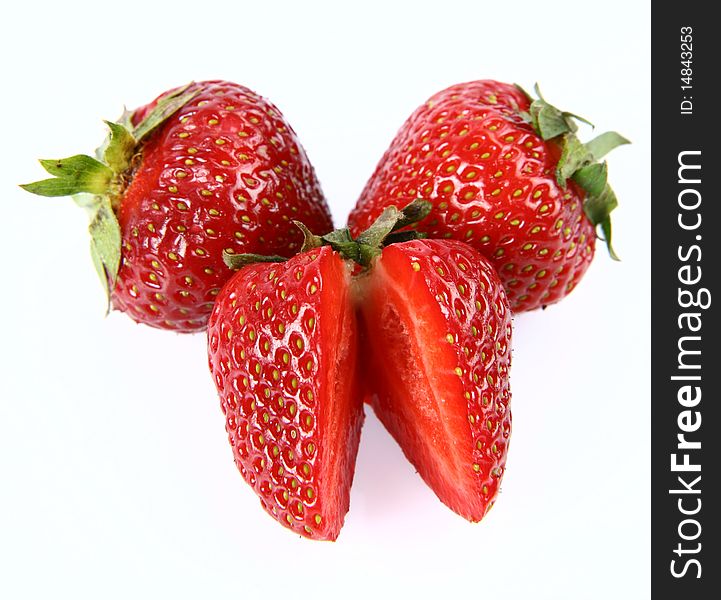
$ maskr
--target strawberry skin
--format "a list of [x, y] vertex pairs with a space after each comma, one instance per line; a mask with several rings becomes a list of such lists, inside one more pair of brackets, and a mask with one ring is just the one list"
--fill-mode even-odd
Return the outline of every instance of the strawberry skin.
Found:
[[303, 252], [290, 259], [252, 255], [225, 255], [228, 265], [240, 269], [218, 296], [209, 324], [209, 362], [226, 418], [226, 428], [239, 470], [258, 495], [265, 510], [285, 526], [313, 539], [336, 540], [349, 505], [349, 493], [363, 418], [362, 397], [368, 397], [375, 412], [422, 477], [445, 504], [469, 521], [480, 521], [494, 503], [504, 470], [511, 430], [509, 374], [511, 354], [511, 314], [506, 294], [492, 265], [472, 247], [459, 241], [422, 239], [401, 229], [427, 216], [431, 203], [417, 200], [400, 211], [392, 205], [372, 225], [354, 240], [346, 228], [317, 237], [301, 224], [304, 235]]
[[473, 522], [481, 520], [495, 501], [505, 465], [511, 430], [509, 372], [511, 357], [511, 316], [507, 298], [500, 281], [489, 261], [468, 245], [452, 240], [416, 240], [388, 246], [372, 267], [372, 273], [358, 278], [358, 301], [363, 349], [361, 354], [367, 361], [366, 386], [374, 411], [422, 477], [443, 503], [460, 515]]
[[282, 263], [248, 265], [235, 274], [219, 294], [208, 327], [210, 368], [220, 396], [229, 439], [240, 474], [253, 488], [267, 512], [285, 526], [306, 537], [322, 540], [336, 540], [349, 506], [349, 494], [363, 419], [362, 405], [356, 381], [357, 339], [355, 318], [350, 299], [350, 271], [339, 255], [326, 246], [305, 252]]
[[[141, 161], [121, 202], [118, 217], [123, 233], [123, 257], [112, 299], [114, 307], [127, 312], [137, 321], [181, 331], [195, 331], [204, 327], [216, 296], [232, 272], [222, 263], [222, 252], [264, 252], [290, 257], [299, 250], [302, 236], [289, 220], [299, 218], [321, 232], [333, 228], [329, 212], [315, 174], [296, 136], [275, 106], [243, 86], [224, 82], [205, 82], [192, 85], [202, 91], [159, 128], [144, 147]], [[148, 109], [140, 109], [138, 121]]]
[[[364, 229], [390, 204], [404, 204], [419, 197], [432, 201], [433, 209], [426, 219], [417, 224], [417, 230], [436, 238], [451, 238], [466, 241], [488, 258], [499, 273], [514, 311], [532, 310], [559, 301], [576, 286], [588, 268], [594, 255], [596, 222], [601, 224], [610, 244], [610, 222], [607, 214], [616, 205], [610, 187], [600, 214], [592, 222], [587, 215], [598, 202], [588, 206], [585, 190], [568, 176], [575, 174], [574, 169], [559, 174], [560, 161], [566, 138], [577, 143], [569, 114], [558, 111], [541, 100], [532, 105], [528, 95], [515, 86], [488, 80], [481, 80], [452, 86], [436, 94], [416, 110], [401, 128], [372, 175], [349, 218], [349, 225], [354, 235]], [[556, 111], [553, 116], [562, 122], [561, 134], [549, 136], [537, 131], [531, 115], [542, 104], [543, 110]], [[596, 155], [580, 156], [577, 168], [587, 166], [611, 148], [596, 149]], [[628, 141], [613, 133], [615, 146]], [[605, 185], [605, 162], [602, 181]]]
[[92, 230], [95, 257], [102, 278], [107, 280], [112, 307], [125, 312], [139, 323], [182, 332], [204, 330], [217, 293], [233, 272], [222, 262], [222, 253], [264, 253], [288, 257], [298, 252], [303, 236], [291, 222], [298, 218], [322, 233], [332, 229], [331, 216], [313, 169], [293, 130], [274, 105], [242, 85], [223, 81], [203, 81], [172, 90], [129, 115], [122, 124], [110, 124], [112, 135], [102, 163], [86, 156], [82, 166], [90, 183], [62, 187], [72, 177], [77, 157], [56, 161], [40, 161], [57, 178], [55, 190], [41, 182], [22, 187], [46, 196], [91, 191], [98, 201], [108, 202], [105, 211], [96, 209]]

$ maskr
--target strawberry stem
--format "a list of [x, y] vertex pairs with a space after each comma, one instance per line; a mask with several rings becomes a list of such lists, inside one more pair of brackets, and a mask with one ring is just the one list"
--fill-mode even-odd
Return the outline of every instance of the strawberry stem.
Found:
[[[417, 199], [400, 211], [396, 206], [388, 206], [368, 229], [362, 232], [357, 238], [353, 239], [348, 228], [341, 228], [321, 236], [314, 235], [303, 223], [297, 221], [293, 222], [304, 233], [304, 241], [301, 252], [327, 245], [347, 259], [355, 262], [367, 268], [376, 256], [380, 255], [382, 248], [390, 244], [421, 238], [424, 235], [414, 231], [397, 231], [400, 229], [423, 219], [429, 214], [433, 204], [427, 200]], [[249, 264], [260, 262], [284, 262], [286, 258], [278, 256], [266, 256], [254, 254], [230, 254], [224, 251], [223, 260], [228, 267], [237, 270]]]
[[[392, 205], [386, 208], [373, 223], [353, 241], [347, 229], [341, 229], [321, 237], [324, 241], [328, 241], [333, 247], [347, 258], [353, 260], [364, 267], [368, 267], [374, 258], [380, 254], [388, 237], [393, 233], [426, 217], [432, 209], [432, 203], [426, 200], [416, 199], [401, 210]], [[343, 239], [343, 245], [337, 244], [334, 239], [341, 235]]]

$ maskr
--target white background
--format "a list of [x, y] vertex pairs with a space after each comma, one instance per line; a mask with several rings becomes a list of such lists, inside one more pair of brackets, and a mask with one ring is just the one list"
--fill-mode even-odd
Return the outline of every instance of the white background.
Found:
[[[650, 2], [608, 1], [602, 2], [363, 2], [359, 4], [263, 1], [247, 2], [25, 2], [6, 7], [0, 26], [0, 54], [3, 63], [0, 271], [2, 330], [0, 354], [0, 598], [183, 598], [488, 597], [548, 599], [649, 598], [649, 420]], [[208, 78], [226, 78], [249, 86], [277, 103], [298, 133], [318, 173], [337, 225], [341, 224], [400, 123], [429, 95], [455, 82], [490, 77], [531, 87], [537, 80], [550, 102], [595, 121], [598, 131], [615, 129], [635, 142], [609, 155], [611, 180], [622, 206], [614, 213], [616, 248], [624, 261], [613, 264], [602, 247], [581, 286], [561, 304], [516, 318], [512, 375], [514, 432], [501, 497], [484, 522], [472, 526], [437, 502], [372, 414], [364, 428], [347, 522], [337, 543], [317, 543], [297, 537], [268, 518], [233, 464], [215, 391], [206, 367], [204, 335], [182, 336], [137, 326], [119, 312], [103, 318], [103, 296], [87, 252], [86, 217], [69, 199], [34, 198], [16, 185], [44, 177], [36, 160], [92, 151], [106, 134], [102, 123], [176, 85]]]

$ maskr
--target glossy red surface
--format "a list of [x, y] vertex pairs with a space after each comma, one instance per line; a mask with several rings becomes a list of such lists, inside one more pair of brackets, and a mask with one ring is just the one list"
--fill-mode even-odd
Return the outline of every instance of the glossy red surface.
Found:
[[236, 274], [220, 293], [208, 326], [210, 368], [220, 396], [229, 439], [240, 474], [252, 486], [266, 511], [283, 525], [308, 538], [334, 540], [338, 535], [349, 507], [349, 496], [363, 419], [362, 403], [356, 380], [357, 351], [356, 326], [350, 294], [348, 267], [338, 254], [326, 247], [298, 255], [284, 263], [250, 265]]
[[486, 80], [454, 85], [434, 95], [414, 112], [399, 131], [369, 180], [349, 218], [349, 224], [354, 235], [363, 230], [390, 204], [403, 205], [417, 198], [429, 199], [435, 205], [429, 216], [417, 225], [417, 229], [437, 238], [453, 238], [469, 243], [489, 259], [501, 277], [513, 311], [529, 310], [557, 302], [573, 289], [586, 271], [594, 255], [595, 231], [583, 211], [583, 197], [571, 182], [565, 190], [554, 180], [559, 151], [556, 142], [544, 142], [518, 113], [529, 109], [528, 98], [512, 85]]
[[[200, 90], [198, 95], [169, 118], [152, 135], [137, 158], [118, 211], [123, 241], [121, 266], [112, 296], [113, 307], [129, 314], [135, 321], [178, 331], [204, 330], [215, 298], [232, 273], [222, 262], [222, 252], [276, 254], [290, 257], [300, 249], [302, 234], [290, 221], [297, 218], [318, 234], [333, 229], [330, 213], [312, 167], [293, 130], [274, 105], [243, 86], [221, 81], [193, 83], [187, 91]], [[136, 123], [155, 105], [155, 101], [134, 113]]]

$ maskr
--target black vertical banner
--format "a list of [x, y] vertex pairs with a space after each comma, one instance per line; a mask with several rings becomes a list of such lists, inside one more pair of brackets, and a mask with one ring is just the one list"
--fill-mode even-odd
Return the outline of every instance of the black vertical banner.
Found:
[[719, 386], [721, 343], [718, 315], [721, 304], [721, 224], [718, 207], [721, 200], [721, 138], [716, 91], [719, 74], [721, 32], [711, 11], [715, 4], [692, 0], [680, 3], [654, 3], [652, 9], [652, 433], [652, 598], [721, 599], [721, 537], [719, 530], [721, 462], [719, 408], [721, 401]]

